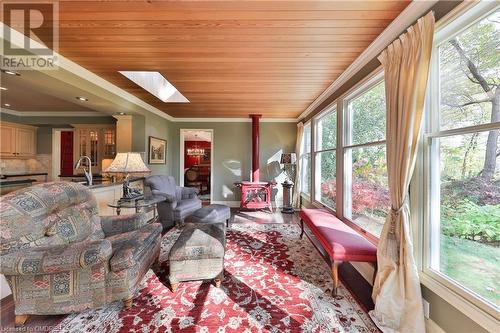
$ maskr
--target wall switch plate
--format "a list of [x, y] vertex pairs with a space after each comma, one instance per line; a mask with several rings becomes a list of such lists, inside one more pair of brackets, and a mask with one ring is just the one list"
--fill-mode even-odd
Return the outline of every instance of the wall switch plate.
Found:
[[422, 299], [423, 307], [424, 317], [427, 319], [429, 319], [430, 309], [430, 303], [424, 299]]

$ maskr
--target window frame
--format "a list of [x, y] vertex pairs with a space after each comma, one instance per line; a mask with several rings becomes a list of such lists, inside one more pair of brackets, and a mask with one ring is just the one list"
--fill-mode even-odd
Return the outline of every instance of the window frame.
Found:
[[356, 148], [382, 145], [386, 145], [386, 140], [382, 140], [358, 144], [351, 144], [352, 126], [351, 128], [352, 116], [349, 107], [349, 102], [362, 95], [369, 90], [384, 82], [384, 72], [381, 66], [379, 67], [347, 92], [342, 97], [340, 101], [342, 105], [342, 117], [344, 120], [341, 125], [342, 127], [341, 149], [342, 167], [342, 181], [343, 187], [342, 192], [342, 221], [347, 222], [352, 227], [364, 234], [366, 238], [375, 243], [378, 243], [379, 237], [363, 228], [355, 223], [349, 218], [345, 214], [351, 201], [349, 197], [352, 193], [346, 191], [351, 188], [352, 176], [352, 168], [348, 168], [350, 162], [346, 163], [350, 159], [352, 162], [352, 157], [348, 156], [349, 152]]
[[[313, 184], [312, 172], [313, 174], [312, 167], [312, 161], [313, 143], [312, 136], [313, 128], [312, 121], [310, 120], [304, 123], [304, 128], [302, 140], [304, 142], [306, 139], [306, 127], [310, 128], [309, 132], [311, 137], [309, 139], [310, 146], [309, 148], [309, 152], [305, 152], [305, 149], [299, 157], [298, 155], [298, 160], [301, 164], [301, 174], [305, 170], [304, 167], [304, 159], [306, 159], [309, 154], [311, 162], [309, 166], [310, 170], [310, 183], [308, 189], [309, 193], [305, 192], [303, 184], [305, 183], [302, 178], [302, 174], [300, 175], [301, 181], [302, 186], [300, 190], [300, 195], [310, 201], [311, 201], [313, 189], [312, 182]], [[303, 144], [303, 148], [305, 148], [305, 143], [301, 143], [301, 147]]]
[[[313, 206], [326, 209], [332, 213], [349, 226], [358, 232], [375, 245], [378, 243], [379, 238], [353, 222], [344, 216], [344, 204], [345, 172], [344, 168], [345, 150], [358, 145], [344, 145], [345, 139], [345, 128], [344, 119], [346, 115], [346, 100], [351, 99], [363, 93], [384, 80], [384, 73], [382, 67], [379, 66], [365, 77], [329, 104], [315, 116], [311, 118], [312, 125], [311, 132], [313, 157], [311, 159], [312, 164], [311, 173], [312, 184], [311, 197], [308, 198]], [[315, 144], [315, 136], [318, 119], [334, 109], [336, 110], [337, 118], [337, 125], [336, 162], [336, 191], [337, 195], [336, 200], [336, 207], [330, 207], [322, 203], [319, 197], [317, 198], [315, 186], [316, 182], [316, 158], [314, 155], [316, 153]], [[376, 144], [381, 144], [381, 142], [376, 142]], [[383, 139], [382, 143], [386, 142]]]
[[418, 204], [412, 204], [412, 218], [423, 222], [421, 227], [413, 226], [414, 234], [419, 236], [414, 243], [418, 245], [416, 254], [421, 283], [449, 302], [451, 301], [456, 308], [485, 328], [491, 330], [497, 328], [500, 312], [487, 301], [466, 287], [461, 285], [444, 274], [433, 269], [431, 261], [440, 258], [432, 258], [431, 251], [432, 242], [439, 241], [436, 237], [440, 236], [439, 224], [435, 223], [436, 215], [432, 216], [433, 212], [439, 212], [439, 200], [432, 200], [437, 197], [434, 182], [439, 173], [439, 163], [436, 163], [436, 157], [439, 153], [439, 146], [432, 144], [433, 139], [439, 138], [487, 131], [493, 129], [500, 129], [500, 122], [476, 125], [447, 130], [440, 130], [439, 47], [454, 36], [459, 34], [500, 7], [499, 5], [493, 2], [481, 2], [462, 6], [445, 17], [435, 34], [426, 98], [423, 129], [421, 136], [421, 158], [416, 167], [410, 195], [410, 199]]
[[[313, 165], [313, 169], [311, 169], [313, 176], [312, 178], [313, 188], [312, 192], [313, 202], [331, 210], [332, 212], [336, 213], [338, 207], [332, 207], [326, 204], [321, 201], [321, 194], [318, 195], [318, 190], [316, 181], [318, 173], [317, 172], [318, 165], [317, 164], [317, 159], [320, 154], [330, 152], [335, 152], [336, 164], [338, 164], [338, 143], [339, 135], [338, 131], [339, 127], [338, 120], [338, 111], [337, 104], [338, 103], [334, 102], [330, 104], [323, 110], [312, 118], [314, 130], [312, 134], [312, 144], [313, 148], [312, 152], [311, 159], [314, 160]], [[321, 149], [317, 150], [318, 130], [319, 120], [335, 112], [337, 129], [336, 138], [336, 143], [334, 148]], [[336, 171], [336, 177], [338, 180], [338, 165]], [[336, 183], [336, 191], [338, 191], [338, 186]], [[335, 201], [337, 204], [337, 197]]]

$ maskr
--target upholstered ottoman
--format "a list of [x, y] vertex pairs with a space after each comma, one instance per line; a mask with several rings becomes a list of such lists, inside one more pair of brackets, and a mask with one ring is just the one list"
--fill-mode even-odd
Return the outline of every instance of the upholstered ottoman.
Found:
[[215, 285], [219, 288], [223, 277], [225, 246], [225, 227], [224, 223], [187, 223], [179, 237], [171, 249], [169, 255], [169, 268], [170, 266], [169, 278], [172, 290], [175, 292], [180, 282], [185, 281], [214, 279]]
[[191, 223], [213, 223], [226, 222], [226, 226], [229, 227], [229, 222], [231, 215], [230, 208], [227, 206], [219, 204], [212, 204], [201, 208], [197, 210], [189, 216], [186, 220], [186, 222]]

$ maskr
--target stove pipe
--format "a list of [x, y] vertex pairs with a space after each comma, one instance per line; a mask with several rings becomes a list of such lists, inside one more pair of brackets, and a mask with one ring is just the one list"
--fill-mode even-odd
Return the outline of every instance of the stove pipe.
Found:
[[252, 120], [252, 167], [251, 182], [259, 182], [259, 130], [261, 114], [251, 114], [250, 117]]

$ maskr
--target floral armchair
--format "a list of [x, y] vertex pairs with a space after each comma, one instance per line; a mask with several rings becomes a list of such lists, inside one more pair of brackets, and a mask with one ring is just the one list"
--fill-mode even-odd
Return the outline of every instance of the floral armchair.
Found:
[[30, 314], [64, 314], [101, 306], [112, 301], [123, 299], [125, 307], [132, 307], [132, 299], [142, 278], [159, 255], [162, 226], [157, 223], [147, 224], [144, 215], [140, 214], [117, 216], [99, 216], [94, 196], [88, 188], [80, 184], [64, 182], [53, 182], [33, 186], [10, 193], [0, 198], [0, 273], [4, 274], [11, 288], [15, 303], [16, 324], [22, 326]]

